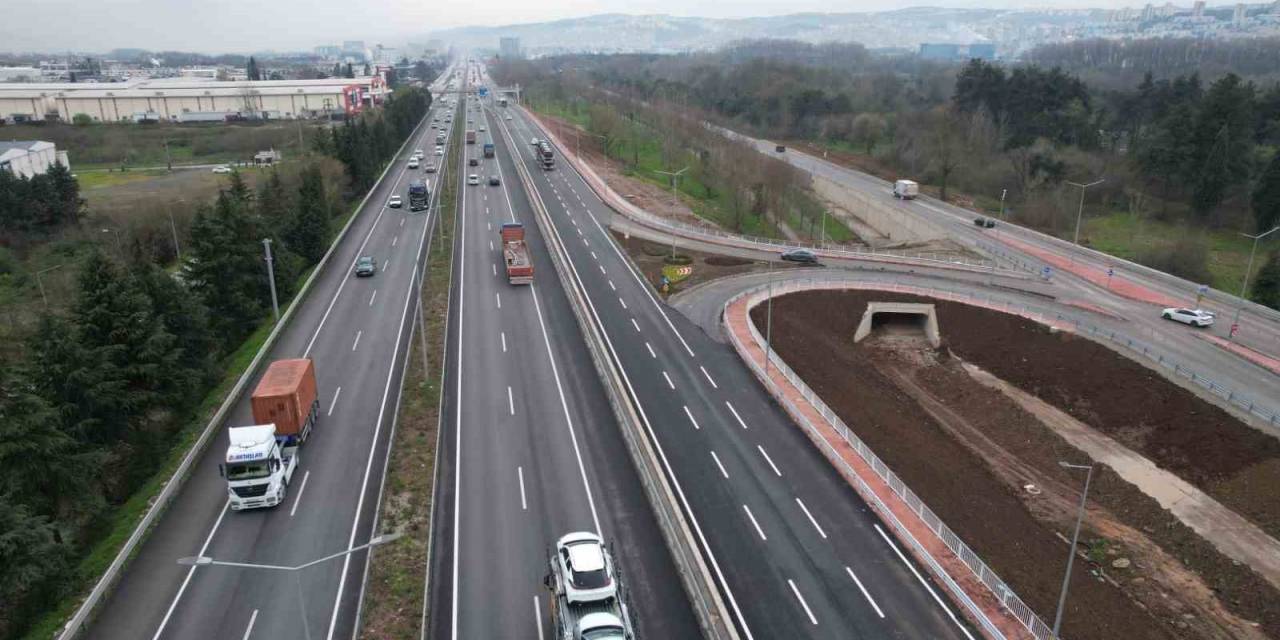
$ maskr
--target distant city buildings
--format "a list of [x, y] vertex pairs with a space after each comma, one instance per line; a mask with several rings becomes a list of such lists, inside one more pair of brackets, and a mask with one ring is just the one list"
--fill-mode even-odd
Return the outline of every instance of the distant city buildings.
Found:
[[502, 37], [499, 41], [499, 54], [502, 59], [517, 59], [522, 58], [520, 42], [519, 38], [511, 37]]
[[929, 60], [952, 61], [958, 61], [972, 59], [994, 60], [996, 56], [996, 45], [991, 43], [954, 44], [935, 43], [921, 43], [919, 51], [920, 58]]

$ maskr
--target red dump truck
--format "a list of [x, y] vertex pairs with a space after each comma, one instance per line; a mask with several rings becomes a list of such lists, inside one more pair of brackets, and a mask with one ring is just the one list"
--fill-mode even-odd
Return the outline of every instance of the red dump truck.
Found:
[[465, 140], [466, 144], [476, 144], [476, 130], [466, 130], [465, 135]]
[[224, 464], [220, 465], [220, 471], [228, 483], [228, 496], [233, 510], [276, 506], [284, 501], [291, 478], [298, 465], [297, 449], [306, 439], [318, 416], [319, 404], [314, 364], [311, 359], [289, 359], [272, 362], [250, 397], [254, 425], [233, 427], [228, 430], [229, 444]]
[[533, 267], [525, 240], [525, 233], [523, 225], [519, 223], [504, 223], [500, 230], [503, 252], [509, 284], [531, 284], [533, 280]]

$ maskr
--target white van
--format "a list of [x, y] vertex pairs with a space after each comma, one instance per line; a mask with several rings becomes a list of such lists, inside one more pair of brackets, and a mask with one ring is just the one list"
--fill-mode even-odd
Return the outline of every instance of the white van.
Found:
[[894, 185], [893, 194], [898, 199], [908, 200], [916, 198], [919, 192], [919, 187], [916, 182], [909, 180], [897, 180]]

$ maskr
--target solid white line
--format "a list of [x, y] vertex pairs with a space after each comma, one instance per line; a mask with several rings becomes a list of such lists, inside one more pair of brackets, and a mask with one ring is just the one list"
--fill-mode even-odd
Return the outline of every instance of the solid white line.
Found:
[[523, 479], [523, 474], [522, 467], [518, 466], [518, 470], [519, 486], [521, 498], [522, 510], [527, 510], [527, 504], [525, 487]]
[[787, 581], [793, 593], [805, 611], [811, 622], [814, 626], [818, 626], [818, 622], [793, 581], [789, 578]]
[[744, 504], [743, 507], [744, 511], [754, 527], [762, 541], [767, 541], [767, 537], [753, 515], [748, 506]]
[[326, 415], [331, 416], [335, 408], [342, 389], [340, 385], [336, 390], [332, 399], [330, 407]]
[[[462, 402], [455, 401], [455, 486], [454, 493], [455, 499], [453, 525], [454, 536], [453, 545], [451, 615], [451, 640], [458, 640], [459, 600], [458, 596], [461, 529], [460, 522], [461, 507], [456, 502], [456, 497], [462, 495], [461, 474]], [[457, 354], [456, 393], [455, 398], [462, 398], [463, 364], [462, 356], [465, 306], [465, 278], [466, 224], [461, 224], [462, 229], [459, 241], [459, 264], [458, 287]], [[466, 192], [463, 188], [461, 196], [461, 211], [465, 212]]]
[[[167, 610], [152, 640], [158, 640], [162, 634], [171, 616], [198, 566], [191, 566], [178, 591]], [[224, 503], [222, 511], [201, 547], [198, 556], [204, 556], [225, 515], [229, 509], [230, 502], [228, 498]]]
[[728, 479], [729, 477], [725, 468], [722, 464], [715, 452], [712, 449], [711, 454], [719, 470], [725, 479]]
[[309, 469], [305, 474], [297, 494], [296, 494], [293, 505], [290, 511], [290, 517], [293, 517], [304, 493], [309, 477]]
[[634, 317], [631, 317], [631, 322], [635, 328], [636, 332], [640, 332], [641, 330], [636, 321]]
[[618, 299], [621, 305], [624, 310], [628, 309], [626, 302], [620, 296]]
[[651, 356], [651, 357], [656, 359], [656, 354], [649, 343], [645, 341], [645, 345], [649, 352]]
[[973, 640], [973, 637], [959, 620], [928, 583], [908, 560], [893, 541], [883, 530], [878, 524], [874, 524], [875, 529], [890, 546], [899, 558], [909, 569], [917, 579], [925, 588], [935, 601], [961, 630], [968, 639]]
[[505, 332], [501, 332], [501, 338], [502, 350], [505, 354], [507, 351], [507, 345], [505, 337]]
[[497, 306], [497, 308], [501, 309], [501, 305], [500, 294], [497, 292], [495, 292], [495, 298]]
[[535, 617], [539, 640], [544, 640], [544, 634], [541, 614], [541, 610], [539, 598], [535, 595], [533, 599], [534, 603]]
[[357, 349], [360, 339], [362, 335], [362, 330], [360, 330], [355, 337], [351, 350], [354, 351]]
[[726, 400], [725, 403], [728, 408], [732, 414], [742, 427], [745, 430], [749, 428], [747, 426], [731, 403]]
[[819, 533], [823, 539], [827, 539], [827, 535], [799, 497], [795, 499], [811, 523]]
[[512, 388], [509, 384], [507, 390], [508, 391], [509, 413], [514, 416], [514, 412], [513, 393]]
[[258, 609], [254, 609], [252, 613], [246, 629], [242, 637], [242, 640], [247, 640], [250, 636], [257, 618], [259, 611]]
[[861, 592], [880, 618], [885, 618], [885, 615], [874, 599], [869, 593], [858, 578], [851, 569], [850, 567], [846, 566], [846, 571], [853, 580]]
[[612, 281], [610, 280], [609, 279], [608, 283], [611, 288], [612, 291], [616, 291], [616, 287]]
[[696, 420], [693, 416], [690, 410], [687, 406], [683, 406], [684, 411], [696, 430], [700, 430], [700, 427]]
[[668, 385], [674, 391], [675, 386], [666, 371], [664, 370], [662, 374]]
[[782, 475], [765, 450], [761, 445], [757, 445], [757, 448], [764, 458], [769, 465], [778, 477]]
[[713, 387], [713, 388], [718, 389], [718, 386], [705, 367], [700, 365], [700, 369], [704, 375], [708, 380]]
[[377, 290], [375, 289], [372, 294], [368, 304], [370, 306], [374, 305], [373, 304], [377, 294]]

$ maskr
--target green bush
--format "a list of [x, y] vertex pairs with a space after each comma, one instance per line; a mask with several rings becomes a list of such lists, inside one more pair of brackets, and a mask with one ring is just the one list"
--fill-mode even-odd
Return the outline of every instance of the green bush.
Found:
[[92, 117], [84, 113], [78, 113], [73, 116], [72, 121], [75, 126], [87, 126], [93, 123]]
[[1208, 267], [1209, 246], [1204, 236], [1189, 233], [1182, 236], [1171, 244], [1154, 246], [1140, 251], [1136, 257], [1136, 261], [1146, 266], [1196, 282], [1210, 282], [1213, 277]]
[[682, 254], [675, 255], [668, 255], [663, 258], [663, 263], [671, 265], [687, 265], [692, 264], [693, 260], [690, 256]]

